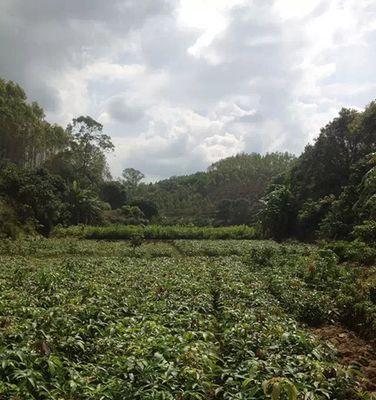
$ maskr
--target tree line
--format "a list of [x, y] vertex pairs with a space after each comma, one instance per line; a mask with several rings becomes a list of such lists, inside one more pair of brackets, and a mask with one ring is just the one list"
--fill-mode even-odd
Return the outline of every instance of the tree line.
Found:
[[176, 176], [153, 183], [143, 183], [144, 174], [132, 168], [125, 168], [120, 179], [112, 179], [106, 160], [106, 154], [115, 149], [110, 136], [104, 133], [102, 125], [89, 116], [76, 117], [66, 128], [47, 122], [42, 107], [35, 103], [29, 103], [23, 89], [12, 81], [0, 80], [0, 236], [13, 236], [37, 232], [48, 236], [55, 225], [147, 224], [151, 221], [161, 224], [170, 224], [224, 226], [245, 224], [257, 227], [260, 236], [281, 240], [292, 237], [303, 240], [330, 239], [348, 239], [358, 235], [368, 238], [375, 236], [376, 194], [376, 102], [370, 103], [364, 111], [342, 109], [337, 117], [323, 128], [314, 143], [307, 146], [299, 157], [286, 153], [277, 152], [261, 155], [256, 153], [235, 155], [212, 164], [207, 171], [184, 176]]
[[152, 200], [156, 203], [166, 224], [185, 224], [225, 226], [241, 224], [250, 224], [256, 222], [260, 204], [260, 200], [272, 178], [278, 174], [287, 170], [296, 157], [288, 153], [275, 153], [263, 155], [255, 153], [247, 154], [243, 153], [223, 159], [211, 165], [206, 172], [199, 172], [191, 175], [174, 177], [150, 184], [139, 184], [134, 192], [136, 196]]
[[151, 204], [134, 199], [131, 203], [126, 193], [139, 181], [139, 172], [132, 169], [124, 169], [124, 180], [112, 180], [106, 159], [106, 153], [113, 151], [114, 147], [110, 137], [103, 132], [103, 126], [88, 115], [75, 118], [66, 128], [47, 122], [43, 110], [36, 102], [30, 104], [23, 89], [13, 82], [0, 79], [0, 236], [17, 236], [21, 234], [31, 234], [35, 232], [48, 236], [55, 225], [102, 224], [114, 217], [111, 213], [112, 209], [120, 209], [118, 219], [125, 223], [142, 221], [147, 222], [147, 218], [156, 213]]

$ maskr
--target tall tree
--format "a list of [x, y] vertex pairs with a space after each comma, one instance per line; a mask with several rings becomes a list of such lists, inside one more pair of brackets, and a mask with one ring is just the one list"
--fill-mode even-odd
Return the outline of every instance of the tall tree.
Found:
[[361, 199], [368, 196], [366, 181], [363, 177], [370, 168], [370, 159], [376, 151], [376, 103], [372, 102], [363, 112], [346, 109], [340, 111], [339, 116], [325, 126], [313, 145], [308, 145], [303, 153], [295, 162], [290, 172], [286, 174], [284, 183], [292, 194], [296, 202], [297, 219], [294, 231], [301, 238], [315, 238], [317, 232], [323, 238], [343, 239], [349, 238], [355, 224], [361, 223], [360, 218], [367, 218], [367, 212]]
[[139, 184], [145, 177], [145, 175], [140, 171], [133, 168], [127, 168], [123, 170], [122, 174], [124, 185], [128, 188], [132, 190], [136, 189]]
[[45, 116], [42, 108], [35, 102], [29, 104], [25, 93], [21, 87], [11, 81], [5, 81], [0, 78], [0, 161], [8, 161], [24, 167], [32, 168], [40, 166], [51, 157], [66, 147], [68, 143], [69, 135], [59, 126], [50, 124], [45, 120]]
[[110, 175], [106, 159], [106, 152], [113, 151], [114, 147], [109, 136], [103, 133], [103, 126], [92, 118], [88, 116], [82, 116], [75, 119], [67, 126], [67, 131], [70, 136], [70, 140], [68, 148], [64, 151], [56, 155], [48, 164], [48, 168], [52, 171], [62, 176], [69, 182], [77, 181], [82, 187], [89, 187], [93, 190], [97, 190], [103, 181], [110, 178]]
[[[291, 185], [291, 189], [300, 203], [307, 199], [315, 200], [331, 194], [335, 195], [339, 195], [343, 186], [346, 185], [350, 176], [352, 166], [372, 151], [375, 145], [376, 136], [372, 137], [370, 133], [365, 133], [361, 126], [368, 125], [364, 120], [362, 114], [357, 111], [348, 109], [342, 109], [337, 117], [323, 128], [319, 136], [313, 145], [308, 145], [292, 169], [290, 179]], [[371, 104], [371, 109], [376, 110], [375, 105]], [[365, 111], [369, 113], [370, 109]]]

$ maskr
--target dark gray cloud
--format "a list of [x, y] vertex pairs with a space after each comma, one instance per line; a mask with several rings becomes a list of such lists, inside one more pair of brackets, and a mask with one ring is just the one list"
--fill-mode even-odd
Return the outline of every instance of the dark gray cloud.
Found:
[[139, 104], [133, 102], [132, 99], [129, 99], [125, 96], [116, 96], [110, 99], [107, 109], [111, 118], [120, 122], [127, 123], [132, 123], [140, 121], [144, 116], [144, 111], [142, 105], [137, 105]]
[[0, 4], [0, 77], [17, 81], [26, 89], [30, 99], [39, 101], [53, 122], [65, 124], [74, 116], [87, 113], [102, 121], [118, 147], [115, 153], [109, 160], [114, 175], [118, 175], [122, 168], [130, 166], [141, 169], [152, 179], [187, 173], [206, 168], [213, 161], [240, 151], [261, 151], [286, 150], [299, 153], [329, 119], [334, 117], [342, 106], [363, 107], [375, 97], [376, 81], [374, 70], [376, 59], [376, 4], [370, 0], [219, 0], [112, 0], [65, 0], [3, 0]]
[[59, 104], [56, 92], [49, 83], [49, 78], [58, 79], [59, 75], [69, 70], [83, 68], [98, 60], [115, 59], [123, 50], [123, 45], [127, 47], [130, 32], [141, 28], [146, 21], [171, 12], [171, 6], [167, 0], [113, 0], [109, 2], [102, 0], [37, 0], [33, 1], [13, 0], [2, 0], [0, 7], [0, 47], [2, 54], [0, 65], [0, 76], [17, 81], [25, 87], [31, 97], [41, 102], [46, 109], [52, 110], [57, 108]]

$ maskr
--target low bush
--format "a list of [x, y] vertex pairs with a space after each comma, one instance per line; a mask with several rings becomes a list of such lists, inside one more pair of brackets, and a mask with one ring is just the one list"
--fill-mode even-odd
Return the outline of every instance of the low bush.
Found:
[[355, 240], [351, 242], [344, 241], [340, 241], [325, 243], [320, 244], [324, 249], [331, 250], [338, 256], [340, 262], [357, 262], [362, 264], [369, 265], [375, 263], [376, 259], [376, 248], [369, 245], [359, 240]]
[[367, 220], [369, 221], [364, 221], [364, 223], [360, 225], [355, 226], [354, 229], [353, 233], [354, 237], [358, 238], [363, 241], [369, 243], [376, 243], [376, 221], [372, 220]]
[[19, 222], [17, 215], [14, 209], [5, 202], [0, 199], [0, 239], [8, 238], [15, 239], [21, 236], [27, 235], [31, 235], [35, 234], [35, 222], [31, 219], [23, 224]]

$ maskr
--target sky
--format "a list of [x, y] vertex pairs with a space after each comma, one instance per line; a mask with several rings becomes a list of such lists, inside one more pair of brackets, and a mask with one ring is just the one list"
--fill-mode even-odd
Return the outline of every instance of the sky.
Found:
[[29, 99], [37, 102], [44, 108], [48, 121], [65, 126], [71, 119], [80, 115], [89, 115], [103, 124], [105, 133], [111, 135], [116, 150], [107, 157], [113, 176], [118, 177], [124, 168], [131, 167], [141, 170], [149, 181], [203, 170], [219, 159], [241, 152], [258, 152], [287, 151], [299, 155], [306, 144], [313, 141], [323, 126], [336, 116], [342, 107], [361, 109], [376, 98], [376, 0], [92, 0], [0, 0], [0, 77], [16, 81], [25, 89]]

